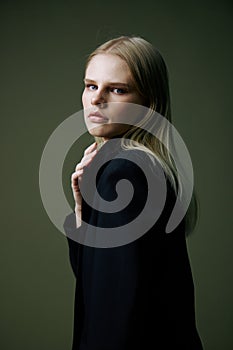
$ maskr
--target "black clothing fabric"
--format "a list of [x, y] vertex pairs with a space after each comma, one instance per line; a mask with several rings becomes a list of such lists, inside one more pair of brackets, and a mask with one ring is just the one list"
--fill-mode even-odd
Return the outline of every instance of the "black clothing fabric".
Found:
[[[118, 247], [108, 248], [95, 248], [78, 243], [74, 239], [82, 232], [82, 227], [76, 230], [75, 213], [70, 214], [65, 218], [64, 227], [68, 241], [71, 267], [76, 278], [75, 304], [74, 311], [73, 350], [138, 350], [151, 349], [166, 350], [170, 349], [189, 350], [199, 350], [203, 349], [196, 327], [194, 289], [191, 269], [186, 244], [184, 219], [172, 233], [165, 233], [165, 227], [175, 202], [175, 194], [167, 180], [167, 192], [165, 206], [159, 218], [148, 232], [132, 242]], [[98, 156], [103, 159], [111, 153], [112, 159], [101, 168], [97, 178], [97, 189], [104, 199], [110, 201], [116, 198], [116, 185], [119, 180], [126, 178], [133, 184], [134, 194], [132, 201], [125, 209], [117, 213], [104, 213], [93, 208], [84, 201], [82, 208], [84, 221], [96, 226], [109, 228], [123, 225], [137, 217], [142, 210], [147, 199], [148, 186], [145, 178], [141, 169], [147, 169], [154, 173], [154, 181], [160, 185], [160, 180], [155, 168], [160, 164], [153, 164], [147, 155], [143, 151], [129, 150], [122, 150], [119, 145], [113, 147], [107, 142], [100, 150], [90, 165], [84, 172], [82, 182], [89, 181], [88, 176], [92, 172], [98, 161]], [[135, 163], [120, 157], [126, 152], [131, 152], [130, 159], [134, 159], [142, 165], [140, 169]], [[157, 208], [153, 207], [149, 209], [148, 215], [153, 215]]]

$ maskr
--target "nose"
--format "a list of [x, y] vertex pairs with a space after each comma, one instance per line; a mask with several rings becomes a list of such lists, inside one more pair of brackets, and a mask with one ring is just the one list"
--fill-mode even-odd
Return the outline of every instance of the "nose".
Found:
[[97, 105], [102, 104], [106, 102], [107, 102], [107, 98], [106, 93], [102, 90], [96, 90], [93, 94], [91, 101], [92, 106], [93, 105]]

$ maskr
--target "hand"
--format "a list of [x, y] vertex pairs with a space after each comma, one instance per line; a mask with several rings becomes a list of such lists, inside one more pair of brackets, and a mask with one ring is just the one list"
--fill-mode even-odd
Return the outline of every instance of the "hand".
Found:
[[75, 208], [77, 223], [77, 227], [81, 226], [81, 218], [82, 202], [82, 198], [80, 190], [80, 182], [81, 182], [84, 169], [87, 166], [91, 163], [97, 152], [97, 143], [95, 142], [92, 144], [85, 150], [83, 158], [82, 157], [81, 162], [76, 165], [75, 172], [72, 174], [71, 179], [71, 185], [75, 202]]

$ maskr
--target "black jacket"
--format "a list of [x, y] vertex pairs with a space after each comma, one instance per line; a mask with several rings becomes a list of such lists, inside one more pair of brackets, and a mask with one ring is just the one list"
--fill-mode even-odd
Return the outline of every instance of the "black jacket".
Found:
[[[77, 236], [81, 234], [88, 234], [88, 228], [75, 229], [75, 214], [72, 213], [66, 217], [64, 225], [69, 245], [70, 262], [77, 281], [76, 285], [73, 340], [73, 350], [155, 350], [175, 349], [184, 350], [199, 350], [203, 348], [196, 328], [195, 319], [194, 287], [186, 245], [184, 219], [172, 233], [166, 235], [165, 228], [175, 202], [175, 195], [167, 180], [167, 189], [166, 202], [161, 215], [152, 228], [142, 236], [131, 242], [118, 247], [108, 248], [97, 248], [84, 245], [75, 241]], [[100, 194], [104, 199], [110, 201], [116, 199], [116, 184], [121, 178], [126, 178], [132, 183], [134, 190], [132, 201], [123, 211], [115, 213], [105, 213], [92, 208], [83, 200], [83, 220], [92, 226], [109, 228], [124, 225], [138, 216], [143, 209], [148, 196], [148, 185], [142, 170], [146, 169], [152, 172], [160, 165], [153, 165], [148, 156], [141, 151], [123, 151], [117, 146], [112, 147], [108, 141], [102, 148], [86, 170], [82, 181], [88, 188], [89, 176], [100, 159], [103, 159], [111, 154], [112, 160], [107, 162], [99, 171], [97, 179], [97, 187]], [[152, 216], [156, 211], [156, 206], [148, 210], [147, 215]], [[126, 152], [130, 152], [130, 160], [120, 158]], [[154, 171], [154, 180], [160, 187], [160, 179]], [[133, 162], [134, 158], [141, 165], [141, 169]]]

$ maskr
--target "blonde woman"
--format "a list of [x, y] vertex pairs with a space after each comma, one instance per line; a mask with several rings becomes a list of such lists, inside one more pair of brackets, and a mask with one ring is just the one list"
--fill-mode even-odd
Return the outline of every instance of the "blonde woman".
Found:
[[[68, 239], [71, 265], [77, 281], [76, 289], [73, 339], [73, 350], [120, 350], [169, 349], [198, 350], [203, 348], [196, 328], [194, 290], [185, 237], [193, 228], [196, 218], [195, 205], [190, 205], [189, 210], [176, 228], [170, 233], [166, 234], [166, 227], [178, 193], [182, 192], [182, 184], [179, 180], [175, 163], [170, 151], [173, 146], [169, 123], [161, 123], [155, 115], [159, 115], [171, 122], [169, 88], [167, 70], [162, 56], [150, 43], [139, 37], [128, 37], [124, 36], [109, 41], [97, 48], [89, 57], [87, 61], [84, 81], [85, 85], [82, 97], [85, 121], [89, 132], [95, 138], [95, 142], [87, 148], [81, 161], [77, 165], [71, 178], [71, 182], [75, 203], [75, 211], [66, 217], [64, 226]], [[125, 190], [124, 201], [113, 212], [108, 208]], [[123, 180], [128, 180], [124, 190], [118, 193], [117, 185]], [[128, 182], [134, 187], [130, 203], [128, 201]], [[143, 211], [144, 215], [143, 220], [137, 220]], [[100, 196], [106, 205], [101, 207]], [[102, 233], [105, 238], [98, 241]], [[97, 189], [93, 191], [93, 182]], [[121, 231], [121, 227], [126, 227], [125, 231]]]

